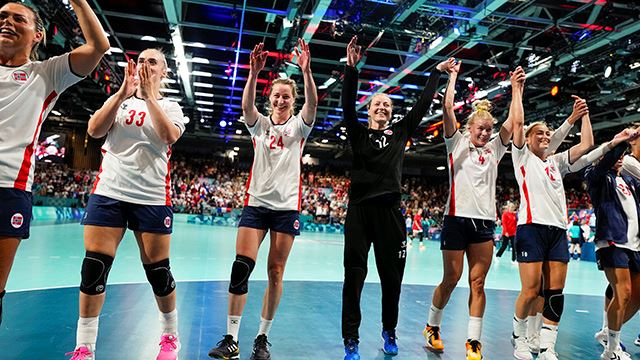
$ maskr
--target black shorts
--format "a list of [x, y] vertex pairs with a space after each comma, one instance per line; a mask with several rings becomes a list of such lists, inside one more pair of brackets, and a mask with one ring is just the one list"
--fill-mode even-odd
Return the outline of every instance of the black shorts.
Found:
[[102, 195], [92, 194], [89, 199], [84, 216], [81, 222], [82, 225], [89, 225], [109, 227], [126, 228], [135, 231], [168, 234], [172, 233], [173, 217], [173, 212], [170, 206], [162, 205], [147, 205], [135, 204], [110, 198]]
[[493, 240], [496, 226], [494, 221], [461, 217], [445, 215], [441, 236], [441, 250], [462, 250], [466, 249], [468, 245], [487, 242]]
[[640, 273], [640, 252], [634, 251], [624, 248], [613, 246], [610, 246], [596, 250], [596, 258], [598, 269], [603, 270], [606, 268], [621, 268], [628, 269], [634, 273]]
[[9, 237], [27, 239], [29, 235], [30, 222], [32, 217], [32, 193], [22, 190], [10, 188], [0, 188], [0, 218], [0, 237]]
[[581, 244], [581, 239], [579, 238], [573, 238], [572, 236], [571, 240], [571, 244]]
[[268, 209], [263, 207], [245, 206], [242, 212], [238, 227], [246, 227], [263, 230], [269, 230], [290, 234], [295, 236], [300, 235], [300, 229], [299, 212], [294, 210], [283, 210], [279, 211]]
[[569, 262], [569, 253], [565, 230], [554, 226], [535, 224], [526, 224], [517, 226], [515, 243], [517, 262], [533, 262], [556, 261], [567, 263]]

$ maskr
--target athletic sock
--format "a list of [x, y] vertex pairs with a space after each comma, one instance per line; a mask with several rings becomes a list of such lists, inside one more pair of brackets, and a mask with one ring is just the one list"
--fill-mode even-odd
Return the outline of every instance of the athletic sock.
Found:
[[257, 335], [265, 335], [268, 337], [270, 330], [272, 326], [273, 318], [272, 320], [268, 320], [266, 319], [261, 316], [261, 322], [260, 320], [259, 330]]
[[434, 327], [440, 327], [441, 325], [443, 310], [436, 307], [432, 304], [430, 307], [428, 321], [428, 325]]
[[533, 337], [536, 332], [538, 331], [537, 326], [536, 317], [535, 315], [533, 316], [528, 316], [526, 321], [527, 323], [526, 337], [529, 339]]
[[81, 346], [87, 346], [91, 352], [94, 352], [96, 344], [98, 331], [99, 321], [99, 317], [90, 317], [86, 318], [80, 317], [77, 324], [76, 345], [76, 349]]
[[526, 338], [527, 323], [527, 319], [522, 319], [518, 318], [514, 313], [513, 322], [513, 334], [515, 338], [519, 338], [525, 336]]
[[616, 331], [609, 329], [608, 330], [608, 338], [607, 349], [612, 352], [616, 350], [620, 345], [620, 331]]
[[170, 334], [176, 337], [178, 336], [178, 314], [177, 309], [175, 309], [168, 313], [164, 313], [160, 312], [159, 317], [162, 329], [162, 334]]
[[236, 342], [238, 341], [238, 337], [241, 320], [242, 316], [240, 316], [228, 315], [227, 320], [227, 332], [228, 334], [233, 336], [233, 338]]
[[476, 340], [480, 341], [482, 329], [482, 324], [483, 318], [481, 317], [476, 317], [470, 316], [468, 324], [468, 334], [467, 339], [472, 340]]
[[545, 350], [551, 349], [555, 349], [555, 347], [558, 331], [558, 325], [543, 324], [540, 335], [540, 348], [542, 353]]

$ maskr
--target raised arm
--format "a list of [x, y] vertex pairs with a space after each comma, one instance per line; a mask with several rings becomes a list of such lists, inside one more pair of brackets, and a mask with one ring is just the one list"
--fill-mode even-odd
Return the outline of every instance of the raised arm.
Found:
[[137, 82], [135, 78], [136, 74], [136, 65], [134, 61], [130, 59], [128, 62], [123, 83], [117, 93], [106, 101], [100, 109], [95, 112], [89, 120], [87, 132], [92, 138], [99, 138], [103, 137], [107, 134], [114, 122], [119, 108], [124, 101], [135, 93], [137, 86]]
[[428, 110], [431, 106], [435, 93], [437, 89], [441, 73], [446, 67], [451, 66], [448, 64], [453, 64], [453, 57], [448, 60], [439, 63], [434, 71], [432, 71], [422, 92], [420, 97], [409, 112], [403, 119], [402, 123], [405, 128], [410, 137], [419, 125]]
[[573, 109], [571, 114], [553, 133], [548, 147], [545, 151], [546, 154], [549, 155], [553, 153], [557, 150], [564, 140], [576, 122], [584, 115], [588, 112], [586, 102], [582, 101], [578, 101], [579, 97], [575, 96], [576, 101], [574, 101]]
[[82, 33], [85, 39], [86, 43], [73, 50], [70, 54], [70, 65], [73, 72], [78, 75], [85, 76], [91, 73], [100, 61], [103, 56], [110, 48], [110, 44], [98, 19], [86, 0], [71, 0], [70, 3], [77, 16]]
[[[569, 164], [573, 163], [590, 150], [594, 145], [594, 140], [592, 128], [587, 107], [586, 112], [582, 117], [581, 132], [581, 139], [580, 143], [570, 148], [569, 153]], [[576, 101], [578, 107], [582, 108], [586, 108], [586, 101], [576, 96], [573, 96]]]
[[520, 118], [517, 121], [524, 123], [523, 95], [524, 85], [526, 75], [522, 67], [518, 66], [514, 72], [511, 72], [511, 77], [510, 77], [512, 92], [512, 97], [510, 105], [508, 118], [501, 126], [499, 134], [503, 145], [508, 145], [513, 133], [513, 128], [514, 118]]
[[298, 59], [298, 65], [299, 65], [303, 75], [304, 82], [305, 102], [302, 108], [301, 112], [303, 120], [308, 126], [312, 126], [315, 120], [318, 103], [318, 99], [316, 87], [310, 67], [310, 56], [309, 47], [303, 39], [298, 39], [299, 50], [297, 46], [294, 50], [295, 54]]
[[152, 79], [150, 73], [148, 62], [144, 62], [141, 66], [139, 73], [140, 81], [140, 92], [148, 108], [150, 117], [153, 124], [154, 130], [158, 136], [165, 144], [170, 145], [176, 142], [181, 135], [181, 131], [169, 117], [158, 101], [160, 85], [159, 82], [162, 80], [158, 77]]
[[603, 179], [605, 174], [611, 169], [622, 155], [627, 147], [627, 141], [632, 138], [637, 137], [636, 132], [630, 129], [625, 129], [614, 136], [612, 140], [606, 144], [607, 149], [601, 160], [593, 166], [588, 168], [585, 174], [586, 179], [590, 182], [597, 182]]
[[454, 109], [455, 85], [459, 71], [460, 71], [461, 61], [456, 62], [454, 58], [450, 58], [445, 62], [438, 64], [438, 66], [448, 73], [448, 80], [444, 95], [443, 106], [443, 120], [444, 136], [448, 138], [452, 136], [457, 130], [457, 121]]
[[358, 85], [358, 71], [355, 66], [362, 57], [361, 46], [357, 45], [357, 36], [353, 36], [347, 47], [347, 65], [345, 66], [344, 79], [342, 89], [341, 104], [343, 111], [343, 115], [348, 135], [352, 136], [359, 126], [357, 116], [355, 105]]
[[263, 50], [264, 44], [259, 42], [254, 48], [250, 55], [250, 69], [246, 84], [243, 92], [242, 101], [242, 109], [246, 125], [250, 127], [254, 126], [258, 118], [259, 114], [257, 107], [255, 105], [255, 98], [258, 74], [265, 67], [268, 52]]

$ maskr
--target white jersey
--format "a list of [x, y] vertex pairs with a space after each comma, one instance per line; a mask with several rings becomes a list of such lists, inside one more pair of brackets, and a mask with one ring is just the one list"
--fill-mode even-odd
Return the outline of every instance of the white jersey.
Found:
[[[615, 243], [615, 247], [625, 248], [634, 251], [640, 251], [640, 240], [638, 236], [639, 226], [639, 222], [636, 204], [636, 201], [631, 190], [624, 180], [620, 176], [616, 176], [616, 192], [626, 216], [628, 224], [627, 231], [627, 243], [621, 244]], [[609, 246], [608, 241], [597, 241], [596, 245], [598, 249]]]
[[[135, 97], [130, 97], [122, 103], [116, 115], [115, 121], [109, 131], [102, 149], [103, 158], [98, 176], [95, 181], [92, 193], [127, 202], [144, 205], [171, 205], [170, 163], [171, 147], [163, 142], [156, 133], [145, 101]], [[162, 98], [159, 103], [166, 115], [179, 129], [181, 135], [185, 129], [182, 110], [178, 103]]]
[[445, 211], [446, 215], [496, 221], [496, 182], [498, 171], [498, 164], [506, 152], [507, 148], [502, 142], [499, 135], [495, 137], [483, 147], [475, 147], [471, 142], [468, 136], [463, 135], [458, 130], [449, 138], [445, 138], [445, 144], [447, 148], [450, 190]]
[[518, 215], [518, 225], [527, 224], [537, 224], [554, 226], [566, 230], [567, 222], [567, 214], [566, 197], [562, 179], [569, 171], [569, 150], [547, 157], [546, 162], [533, 154], [526, 144], [520, 150], [514, 145], [512, 149], [513, 166], [520, 193], [520, 205]]
[[60, 94], [70, 86], [80, 81], [84, 78], [74, 74], [71, 69], [69, 61], [69, 53], [42, 61], [30, 62], [18, 67], [0, 66], [0, 155], [0, 187], [31, 191], [35, 164], [35, 151], [42, 124], [52, 109]]
[[273, 210], [300, 210], [301, 192], [302, 188], [301, 177], [301, 160], [304, 146], [312, 128], [304, 122], [300, 114], [291, 117], [283, 124], [278, 125], [273, 123], [269, 117], [260, 114], [254, 126], [246, 126], [251, 135], [254, 149], [254, 159], [247, 183], [247, 188], [245, 200], [245, 206], [263, 207]]

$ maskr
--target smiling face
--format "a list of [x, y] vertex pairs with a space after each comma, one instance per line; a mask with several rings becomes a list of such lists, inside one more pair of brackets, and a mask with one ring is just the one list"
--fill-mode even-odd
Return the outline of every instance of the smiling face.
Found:
[[546, 124], [542, 123], [531, 125], [533, 126], [527, 130], [526, 138], [526, 142], [529, 147], [531, 151], [538, 155], [544, 153], [548, 149], [552, 133]]
[[489, 141], [493, 133], [493, 118], [488, 117], [474, 120], [471, 124], [468, 125], [468, 132], [470, 136], [470, 140], [474, 146], [478, 147], [482, 147], [486, 145]]
[[391, 99], [385, 94], [376, 94], [373, 98], [369, 104], [368, 111], [369, 127], [373, 127], [374, 125], [378, 128], [382, 128], [386, 126], [389, 122], [392, 116], [393, 105]]
[[293, 107], [295, 103], [295, 97], [291, 85], [281, 83], [273, 84], [269, 98], [273, 115], [278, 118], [289, 117], [293, 112]]
[[17, 3], [9, 3], [0, 8], [0, 51], [5, 58], [12, 58], [15, 56], [26, 56], [28, 58], [31, 53], [44, 38], [44, 29], [38, 21], [34, 12], [29, 8]]

